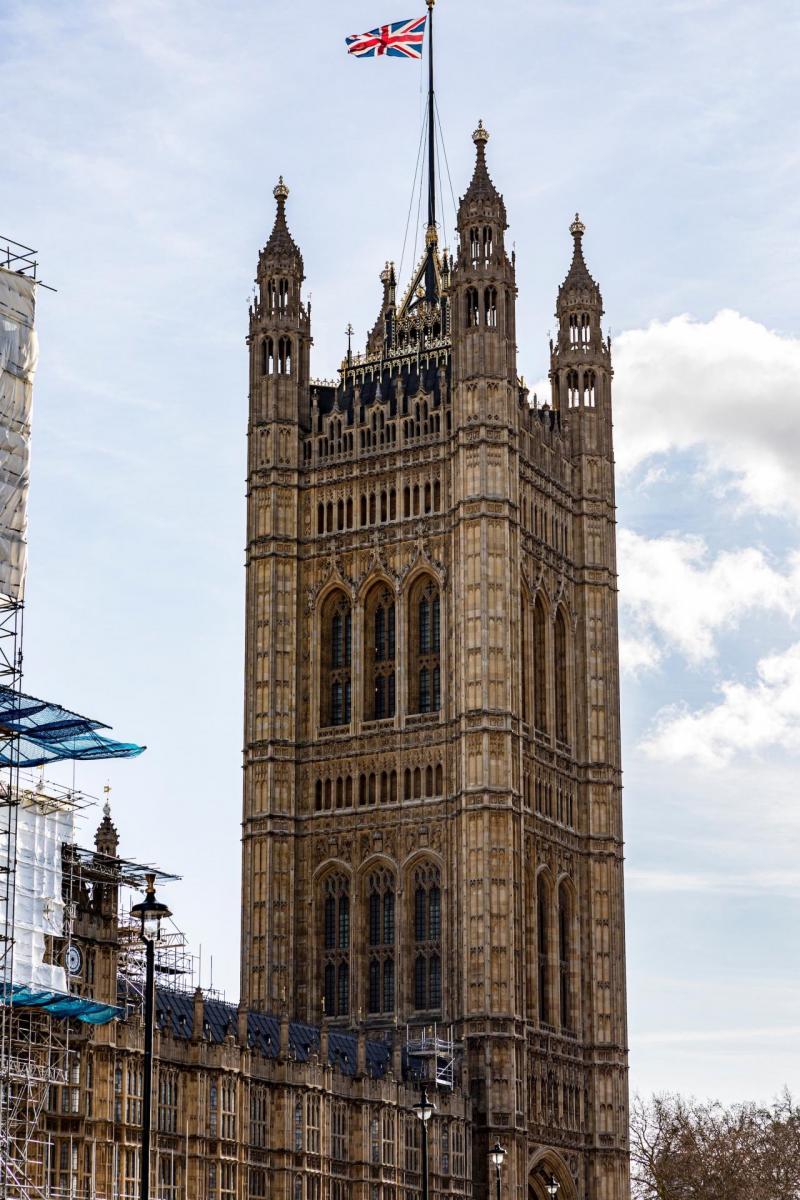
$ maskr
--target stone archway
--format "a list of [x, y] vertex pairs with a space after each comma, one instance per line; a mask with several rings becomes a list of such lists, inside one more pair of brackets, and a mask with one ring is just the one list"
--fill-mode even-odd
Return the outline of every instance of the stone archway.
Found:
[[529, 1165], [528, 1186], [528, 1200], [550, 1200], [547, 1184], [552, 1177], [560, 1184], [556, 1200], [579, 1200], [575, 1185], [566, 1164], [555, 1150], [540, 1150], [532, 1159]]

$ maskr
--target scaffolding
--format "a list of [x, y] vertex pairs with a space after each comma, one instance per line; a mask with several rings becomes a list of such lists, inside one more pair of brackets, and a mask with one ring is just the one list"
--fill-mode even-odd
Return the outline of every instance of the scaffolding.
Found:
[[[16, 807], [21, 816], [17, 873], [17, 909], [20, 914], [23, 893], [30, 890], [49, 915], [43, 922], [40, 909], [34, 915], [35, 922], [48, 928], [44, 942], [44, 973], [36, 983], [36, 966], [29, 968], [29, 950], [25, 944], [27, 920], [17, 919], [16, 932], [25, 974], [34, 976], [27, 987], [12, 981], [10, 994], [2, 1008], [5, 1030], [1, 1062], [4, 1093], [4, 1122], [0, 1147], [0, 1196], [5, 1200], [53, 1200], [75, 1196], [80, 1136], [56, 1138], [48, 1129], [49, 1115], [74, 1124], [80, 1116], [80, 1053], [90, 1025], [103, 1023], [141, 1005], [143, 977], [132, 935], [121, 955], [116, 1007], [95, 1000], [93, 987], [72, 974], [69, 964], [81, 896], [99, 898], [105, 888], [113, 888], [111, 919], [116, 927], [121, 909], [120, 895], [144, 888], [147, 875], [154, 874], [161, 883], [178, 878], [149, 865], [126, 860], [75, 844], [73, 817], [94, 799], [72, 789], [30, 778], [21, 772]], [[65, 833], [66, 840], [58, 846], [59, 874], [42, 867], [43, 846], [48, 840], [38, 826], [33, 853], [26, 848], [25, 826], [31, 824], [31, 814]], [[168, 933], [158, 957], [160, 971], [175, 980], [186, 966], [187, 954], [182, 934]], [[122, 927], [133, 933], [130, 917], [122, 917]], [[47, 889], [59, 889], [60, 895], [47, 895]]]
[[453, 1090], [454, 1085], [456, 1061], [461, 1046], [453, 1040], [451, 1026], [435, 1024], [417, 1027], [406, 1026], [405, 1052], [408, 1074], [422, 1082], [437, 1089]]

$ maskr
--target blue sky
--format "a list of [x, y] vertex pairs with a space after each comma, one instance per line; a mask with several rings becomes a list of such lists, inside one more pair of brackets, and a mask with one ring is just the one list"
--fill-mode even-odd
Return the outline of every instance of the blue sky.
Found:
[[[544, 380], [556, 290], [569, 262], [568, 222], [577, 208], [588, 226], [586, 256], [602, 287], [614, 346], [623, 650], [631, 1061], [634, 1086], [735, 1099], [800, 1088], [797, 757], [800, 752], [800, 558], [797, 554], [800, 350], [797, 5], [779, 0], [668, 0], [655, 7], [617, 0], [540, 5], [438, 0], [439, 104], [455, 195], [468, 183], [478, 117], [490, 128], [489, 168], [505, 195], [518, 260], [520, 370], [530, 382]], [[149, 744], [138, 762], [79, 771], [78, 783], [98, 793], [109, 776], [124, 850], [184, 874], [168, 897], [193, 943], [215, 957], [215, 982], [237, 993], [247, 303], [259, 249], [270, 231], [278, 173], [290, 183], [289, 222], [304, 254], [313, 308], [314, 374], [332, 376], [351, 320], [361, 342], [377, 311], [383, 262], [401, 257], [419, 130], [422, 75], [408, 62], [351, 62], [343, 52], [343, 35], [415, 13], [364, 0], [334, 4], [129, 0], [4, 3], [0, 10], [4, 163], [0, 231], [40, 249], [43, 276], [59, 293], [40, 293], [26, 654], [26, 686], [112, 723], [120, 736]]]

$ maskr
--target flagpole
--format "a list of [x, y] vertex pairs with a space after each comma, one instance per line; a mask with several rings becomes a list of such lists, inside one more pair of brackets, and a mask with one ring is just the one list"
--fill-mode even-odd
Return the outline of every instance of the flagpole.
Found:
[[428, 98], [428, 226], [426, 239], [428, 250], [428, 260], [426, 268], [426, 301], [436, 302], [436, 277], [434, 263], [434, 255], [437, 242], [435, 192], [435, 112], [434, 89], [433, 44], [433, 10], [436, 0], [427, 0], [428, 14], [429, 81]]
[[428, 141], [428, 227], [435, 227], [436, 220], [435, 201], [435, 133], [434, 92], [433, 41], [433, 8], [436, 0], [427, 0], [429, 12], [428, 39], [429, 52]]

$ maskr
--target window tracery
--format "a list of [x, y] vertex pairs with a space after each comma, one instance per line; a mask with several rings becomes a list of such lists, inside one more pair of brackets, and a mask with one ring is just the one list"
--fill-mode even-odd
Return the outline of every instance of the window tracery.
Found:
[[321, 722], [323, 726], [339, 726], [349, 724], [351, 719], [351, 687], [352, 623], [351, 607], [344, 593], [336, 592], [328, 600], [323, 610], [322, 627], [323, 633], [321, 675]]
[[368, 955], [367, 1012], [373, 1014], [393, 1012], [395, 1007], [395, 882], [393, 874], [386, 868], [371, 873], [367, 882], [367, 933]]
[[326, 877], [323, 887], [322, 935], [323, 955], [323, 988], [325, 1011], [331, 1017], [348, 1016], [350, 1007], [350, 900], [348, 879], [343, 874], [333, 874]]
[[365, 715], [367, 719], [381, 720], [395, 716], [396, 698], [396, 629], [394, 596], [387, 586], [379, 585], [369, 593], [365, 607], [366, 627], [366, 642]]
[[439, 589], [434, 580], [424, 576], [412, 589], [410, 600], [409, 689], [409, 711], [413, 713], [430, 713], [439, 711], [441, 707], [441, 665], [440, 658], [441, 636], [441, 606]]
[[422, 863], [414, 871], [413, 941], [414, 947], [413, 986], [414, 1008], [420, 1011], [440, 1010], [442, 1002], [441, 963], [441, 931], [442, 925], [441, 902], [441, 884], [439, 867], [431, 863]]

